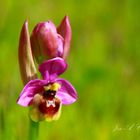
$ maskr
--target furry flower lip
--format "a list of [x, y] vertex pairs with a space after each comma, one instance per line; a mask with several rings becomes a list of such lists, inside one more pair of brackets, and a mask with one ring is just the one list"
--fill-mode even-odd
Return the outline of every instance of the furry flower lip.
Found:
[[30, 111], [30, 116], [32, 120], [36, 122], [44, 120], [48, 121], [57, 120], [59, 117], [61, 113], [61, 108], [62, 104], [65, 105], [71, 104], [77, 100], [77, 93], [73, 86], [66, 80], [58, 77], [60, 75], [67, 69], [67, 65], [64, 59], [60, 58], [61, 57], [57, 57], [43, 62], [39, 67], [39, 70], [43, 78], [44, 79], [35, 79], [28, 82], [25, 86], [21, 93], [19, 98], [18, 98], [17, 102], [19, 105], [27, 107], [27, 106], [31, 106]]
[[30, 40], [31, 40], [31, 46], [33, 54], [38, 63], [43, 62], [44, 60], [56, 57], [60, 57], [64, 59], [67, 57], [70, 48], [71, 36], [71, 28], [68, 16], [65, 16], [64, 18], [58, 27], [57, 27], [52, 23], [54, 22], [49, 21], [45, 22], [41, 22], [36, 25], [32, 32]]

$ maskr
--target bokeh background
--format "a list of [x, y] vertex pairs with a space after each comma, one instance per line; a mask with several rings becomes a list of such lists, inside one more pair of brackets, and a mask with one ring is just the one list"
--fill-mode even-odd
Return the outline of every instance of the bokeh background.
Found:
[[20, 106], [15, 103], [23, 87], [19, 72], [17, 53], [18, 51], [19, 34], [24, 21], [28, 18], [29, 24], [29, 31], [31, 32], [33, 28], [38, 22], [51, 19], [57, 26], [66, 14], [69, 16], [72, 28], [73, 38], [72, 36], [71, 51], [68, 58], [69, 68], [66, 73], [62, 76], [70, 81], [74, 85], [77, 90], [79, 97], [77, 102], [69, 106], [63, 106], [62, 111], [62, 115], [58, 121], [50, 123], [44, 122], [40, 123], [39, 140], [139, 140], [140, 136], [140, 54], [140, 0], [84, 0], [33, 0], [24, 0], [20, 1], [16, 0], [1, 0], [0, 3], [0, 81], [0, 140], [26, 140], [28, 137], [29, 126], [28, 109]]

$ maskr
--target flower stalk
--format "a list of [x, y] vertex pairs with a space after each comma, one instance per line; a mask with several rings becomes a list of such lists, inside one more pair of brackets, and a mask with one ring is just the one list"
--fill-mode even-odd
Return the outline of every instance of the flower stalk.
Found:
[[31, 120], [31, 119], [29, 120], [30, 122], [29, 129], [28, 140], [38, 140], [39, 128], [39, 123], [37, 123]]

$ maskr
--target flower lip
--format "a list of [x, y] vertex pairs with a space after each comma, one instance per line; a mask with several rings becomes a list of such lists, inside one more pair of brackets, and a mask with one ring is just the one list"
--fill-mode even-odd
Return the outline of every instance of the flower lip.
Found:
[[61, 104], [61, 101], [57, 98], [52, 99], [54, 100], [45, 100], [39, 104], [39, 109], [41, 113], [46, 114], [50, 116], [52, 116], [56, 113], [57, 113], [60, 108]]

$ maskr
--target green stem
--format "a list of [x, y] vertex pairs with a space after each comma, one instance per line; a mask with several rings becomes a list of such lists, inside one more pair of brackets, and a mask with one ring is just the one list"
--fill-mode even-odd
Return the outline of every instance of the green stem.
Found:
[[29, 138], [28, 136], [29, 139], [27, 140], [38, 140], [38, 135], [39, 127], [39, 123], [34, 122], [30, 119], [29, 133]]

